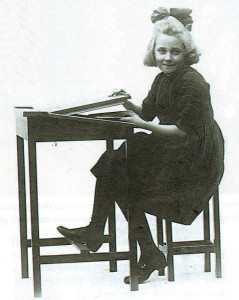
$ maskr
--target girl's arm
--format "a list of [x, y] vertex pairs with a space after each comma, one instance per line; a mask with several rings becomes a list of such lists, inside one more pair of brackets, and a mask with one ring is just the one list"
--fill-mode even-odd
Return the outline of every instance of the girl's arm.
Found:
[[144, 120], [143, 128], [141, 125], [141, 128], [150, 130], [155, 133], [162, 135], [168, 136], [183, 137], [187, 134], [182, 130], [180, 129], [175, 125], [167, 125], [157, 124], [150, 122], [145, 122]]
[[123, 104], [123, 105], [127, 110], [132, 111], [142, 118], [142, 107], [141, 105], [137, 105], [131, 101], [129, 100], [125, 100]]
[[[137, 105], [128, 99], [124, 101], [123, 105], [128, 111], [132, 111], [142, 118], [143, 118], [142, 111], [142, 107], [141, 105]], [[111, 92], [110, 97], [112, 96], [123, 95], [128, 93], [123, 89], [113, 89]]]
[[128, 117], [122, 118], [122, 120], [127, 121], [133, 123], [138, 127], [149, 130], [160, 135], [170, 136], [179, 137], [183, 137], [187, 134], [182, 130], [180, 129], [175, 125], [168, 125], [156, 124], [152, 122], [148, 121], [150, 122], [145, 121], [133, 112], [131, 111], [128, 112], [131, 114], [131, 117]]

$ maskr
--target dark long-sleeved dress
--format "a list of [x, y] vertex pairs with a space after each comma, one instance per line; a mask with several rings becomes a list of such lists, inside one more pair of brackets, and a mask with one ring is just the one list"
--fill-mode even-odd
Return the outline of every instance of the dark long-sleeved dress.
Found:
[[212, 196], [222, 177], [224, 168], [224, 143], [222, 134], [218, 125], [214, 119], [210, 98], [209, 85], [204, 79], [201, 74], [191, 67], [187, 66], [170, 75], [159, 73], [156, 77], [149, 92], [142, 105], [142, 112], [145, 120], [151, 121], [157, 116], [161, 124], [175, 125], [187, 134], [183, 137], [163, 136], [155, 134], [138, 133], [134, 135], [128, 146], [127, 167], [127, 175], [125, 172], [123, 146], [109, 155], [105, 153], [91, 170], [96, 177], [108, 176], [108, 188], [115, 197], [124, 197], [123, 192], [126, 186], [126, 177], [128, 177], [129, 191], [130, 197], [147, 212], [177, 223], [190, 224], [198, 216]]

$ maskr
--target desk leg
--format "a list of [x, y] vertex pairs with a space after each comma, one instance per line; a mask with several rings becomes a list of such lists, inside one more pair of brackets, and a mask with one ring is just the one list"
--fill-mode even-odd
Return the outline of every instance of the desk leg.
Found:
[[[111, 238], [110, 242], [109, 243], [109, 251], [112, 252], [116, 252], [116, 227], [115, 208], [115, 204], [113, 204], [108, 218], [108, 222], [109, 234]], [[117, 261], [116, 259], [112, 259], [110, 262], [110, 272], [116, 272], [117, 270]], [[107, 151], [111, 152], [112, 150], [113, 152], [113, 140], [107, 140], [106, 143]]]
[[131, 291], [137, 291], [138, 289], [138, 281], [137, 262], [137, 241], [135, 237], [134, 230], [134, 228], [132, 228], [132, 220], [133, 210], [129, 205], [128, 210], [128, 224], [129, 244], [129, 251], [130, 271], [130, 287]]
[[[156, 223], [157, 233], [157, 237], [158, 247], [159, 245], [163, 246], [164, 245], [164, 241], [163, 226], [163, 219], [162, 219], [158, 217], [156, 217]], [[163, 270], [162, 270], [158, 272], [158, 275], [161, 276], [165, 275], [165, 271]]]
[[167, 245], [167, 256], [168, 274], [168, 281], [173, 281], [175, 280], [174, 271], [174, 261], [173, 244], [173, 239], [172, 226], [172, 222], [168, 221], [166, 221], [166, 227]]
[[18, 174], [18, 180], [19, 202], [19, 212], [20, 228], [20, 232], [21, 254], [21, 264], [22, 278], [29, 278], [28, 258], [27, 235], [27, 220], [26, 197], [26, 193], [25, 172], [25, 168], [24, 145], [24, 141], [22, 137], [17, 136], [17, 152]]
[[[112, 254], [112, 252], [116, 252], [116, 226], [115, 209], [115, 204], [113, 204], [111, 210], [108, 220], [109, 232], [110, 238], [111, 236], [111, 240], [109, 243], [109, 250]], [[111, 261], [110, 259], [110, 272], [117, 272], [117, 261], [116, 259], [112, 259]]]
[[29, 166], [30, 188], [30, 197], [31, 219], [32, 244], [33, 273], [34, 287], [34, 297], [41, 297], [41, 284], [40, 261], [40, 257], [39, 234], [39, 221], [38, 204], [38, 200], [37, 177], [37, 167], [36, 146], [36, 142], [29, 139], [28, 145], [29, 149]]
[[[127, 186], [128, 184], [127, 193], [128, 200], [127, 198], [128, 222], [128, 230], [129, 250], [129, 255], [130, 275], [130, 287], [131, 291], [137, 291], [138, 289], [138, 280], [137, 259], [137, 242], [135, 234], [135, 230], [132, 225], [133, 224], [132, 220], [133, 220], [134, 211], [134, 207], [131, 203], [129, 187], [129, 180], [127, 180]], [[126, 159], [128, 155], [128, 147], [130, 147], [131, 140], [127, 140], [125, 152], [126, 152]], [[128, 164], [127, 167], [128, 169]]]

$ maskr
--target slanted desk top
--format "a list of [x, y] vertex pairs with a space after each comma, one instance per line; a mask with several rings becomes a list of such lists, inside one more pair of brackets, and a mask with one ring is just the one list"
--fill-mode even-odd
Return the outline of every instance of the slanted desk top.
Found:
[[122, 103], [131, 96], [125, 94], [124, 96], [110, 97], [106, 100], [84, 105], [51, 112], [47, 111], [37, 111], [30, 107], [15, 107], [16, 117], [16, 128], [17, 136], [21, 137], [26, 140], [30, 138], [37, 142], [63, 141], [84, 140], [88, 140], [125, 139], [131, 134], [134, 126], [133, 124], [121, 121], [116, 118], [112, 119], [97, 118], [96, 115], [88, 116], [73, 113], [83, 112], [103, 107], [116, 105]]

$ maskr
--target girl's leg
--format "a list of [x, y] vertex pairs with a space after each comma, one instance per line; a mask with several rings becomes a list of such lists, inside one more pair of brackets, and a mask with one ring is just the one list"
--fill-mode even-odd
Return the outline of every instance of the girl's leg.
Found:
[[[137, 265], [138, 273], [138, 283], [142, 283], [149, 278], [153, 271], [158, 270], [163, 270], [166, 265], [166, 259], [164, 254], [158, 249], [153, 240], [151, 233], [145, 214], [139, 207], [135, 207], [132, 213], [133, 217], [131, 221], [132, 223], [132, 230], [136, 240], [138, 241], [140, 247], [141, 255]], [[130, 276], [126, 276], [124, 279], [125, 284], [130, 284]]]
[[112, 200], [110, 196], [107, 192], [105, 187], [101, 179], [97, 179], [95, 187], [95, 192], [93, 208], [92, 212], [91, 221], [89, 225], [91, 228], [103, 234], [105, 226], [110, 210], [112, 203], [113, 205]]
[[134, 209], [133, 213], [132, 224], [132, 228], [134, 232], [136, 240], [137, 240], [140, 247], [141, 253], [143, 256], [148, 253], [153, 251], [157, 248], [154, 242], [145, 213], [139, 208], [138, 207]]
[[[144, 212], [138, 204], [138, 199], [140, 199], [140, 196], [136, 190], [134, 192], [132, 191], [128, 195], [127, 188], [126, 174], [123, 174], [121, 177], [119, 173], [118, 176], [109, 184], [104, 180], [100, 181], [102, 185], [105, 186], [105, 195], [109, 202], [109, 206], [111, 201], [115, 201], [118, 205], [126, 219], [128, 222], [128, 218], [127, 211], [128, 201], [130, 201], [130, 204], [134, 211], [133, 212], [132, 226], [135, 236], [135, 237], [139, 244], [140, 248], [142, 254], [157, 249], [157, 248], [153, 240], [152, 236], [146, 216]], [[97, 211], [96, 205], [94, 205]]]
[[105, 188], [104, 184], [102, 184], [102, 180], [97, 180], [95, 190], [95, 195], [91, 221], [88, 226], [84, 227], [75, 228], [69, 229], [65, 227], [61, 226], [57, 227], [57, 230], [63, 235], [76, 245], [83, 243], [87, 246], [90, 251], [96, 252], [101, 246], [103, 242], [104, 229], [109, 212], [112, 204], [112, 200], [110, 196], [107, 192]]
[[[137, 201], [138, 200], [134, 201], [135, 197], [131, 197], [127, 195], [126, 190], [125, 188], [123, 193], [122, 190], [113, 185], [111, 185], [112, 189], [109, 192], [110, 195], [109, 198], [114, 199], [118, 205], [126, 219], [128, 222], [127, 207], [128, 203], [126, 202], [130, 201], [131, 202], [131, 206], [133, 210], [133, 217], [131, 221], [132, 223], [132, 227], [135, 238], [138, 242], [141, 251], [141, 255], [146, 254], [155, 250], [156, 249], [158, 250], [154, 242], [149, 226], [146, 216], [143, 210], [142, 211], [139, 205], [138, 205]], [[127, 199], [128, 196], [131, 199]]]

